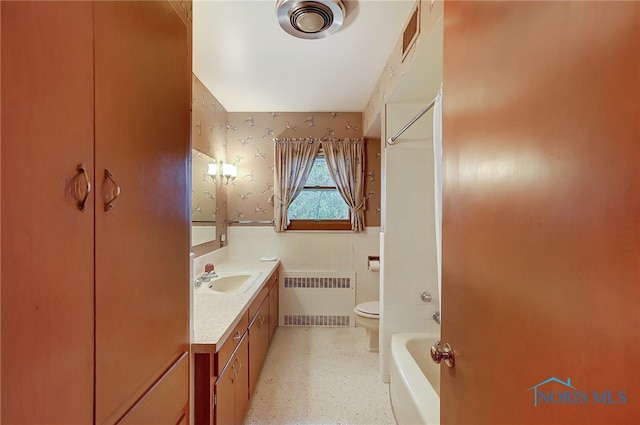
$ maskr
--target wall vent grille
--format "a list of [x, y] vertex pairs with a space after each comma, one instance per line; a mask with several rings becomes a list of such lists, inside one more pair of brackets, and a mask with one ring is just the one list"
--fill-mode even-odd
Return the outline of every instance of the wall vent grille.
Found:
[[351, 327], [350, 316], [331, 315], [284, 315], [284, 326], [316, 326], [339, 327]]
[[284, 326], [355, 326], [355, 288], [357, 284], [356, 273], [352, 271], [321, 271], [317, 270], [295, 271], [284, 270], [280, 273], [279, 314], [279, 325]]
[[402, 61], [404, 61], [407, 55], [411, 48], [414, 44], [417, 39], [420, 32], [420, 2], [418, 2], [403, 32], [402, 41]]
[[329, 289], [327, 288], [336, 289], [340, 288], [343, 289], [351, 289], [351, 278], [347, 277], [284, 277], [284, 288], [306, 288]]

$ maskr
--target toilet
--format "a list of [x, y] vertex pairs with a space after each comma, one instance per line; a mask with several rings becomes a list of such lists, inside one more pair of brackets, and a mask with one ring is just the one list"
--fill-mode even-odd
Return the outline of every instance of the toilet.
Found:
[[379, 345], [379, 341], [378, 337], [379, 333], [379, 323], [380, 305], [379, 301], [373, 301], [371, 302], [366, 302], [359, 304], [354, 308], [356, 325], [365, 328], [367, 335], [367, 350], [373, 352], [378, 352]]

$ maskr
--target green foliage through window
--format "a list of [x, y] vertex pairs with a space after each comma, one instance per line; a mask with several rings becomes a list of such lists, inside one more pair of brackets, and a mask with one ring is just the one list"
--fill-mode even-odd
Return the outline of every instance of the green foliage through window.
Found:
[[342, 220], [349, 219], [349, 208], [338, 192], [328, 170], [326, 162], [324, 157], [318, 156], [314, 161], [311, 172], [306, 182], [305, 187], [288, 208], [288, 215], [291, 220]]

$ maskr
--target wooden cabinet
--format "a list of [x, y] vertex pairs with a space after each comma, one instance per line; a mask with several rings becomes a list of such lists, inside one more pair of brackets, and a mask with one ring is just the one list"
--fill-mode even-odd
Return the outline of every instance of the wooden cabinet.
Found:
[[[189, 228], [187, 162], [189, 157], [190, 75], [186, 26], [168, 2], [95, 2], [96, 174], [108, 169], [113, 174], [113, 181], [97, 176], [103, 192], [96, 195], [96, 297], [96, 357], [96, 423], [115, 423], [188, 349], [189, 269]], [[113, 188], [115, 182], [123, 189], [110, 212], [105, 212], [101, 194]]]
[[[236, 410], [236, 392], [240, 391], [240, 384], [244, 385], [244, 392], [248, 401], [248, 365], [248, 345], [247, 341], [248, 313], [245, 311], [229, 334], [229, 336], [216, 353], [194, 353], [194, 419], [196, 425], [229, 424], [235, 424]], [[238, 397], [238, 406], [246, 410], [246, 402]], [[244, 373], [244, 378], [238, 375]]]
[[[245, 337], [241, 342], [232, 360], [232, 369], [236, 375], [236, 378], [234, 382], [234, 392], [235, 396], [234, 403], [235, 408], [234, 413], [235, 425], [241, 425], [248, 407], [249, 400], [248, 381], [249, 377], [248, 356], [248, 340], [245, 333]], [[220, 425], [224, 425], [221, 421], [216, 423]]]
[[[2, 266], [1, 271], [2, 423], [177, 423], [186, 417], [188, 406], [188, 275], [189, 231], [188, 182], [190, 87], [189, 43], [187, 27], [168, 2], [0, 2], [2, 54], [1, 195]], [[86, 206], [82, 212], [77, 205], [86, 196]], [[119, 193], [108, 212], [106, 205]], [[82, 162], [86, 174], [77, 170]]]
[[278, 275], [276, 271], [264, 285], [250, 305], [244, 310], [229, 336], [216, 353], [194, 353], [195, 385], [194, 416], [196, 425], [226, 425], [241, 424], [247, 409], [249, 400], [254, 390], [269, 348], [271, 331], [270, 320], [272, 298], [274, 289], [278, 287]]
[[246, 412], [249, 398], [248, 379], [249, 381], [248, 356], [248, 335], [245, 331], [226, 364], [218, 363], [218, 367], [220, 372], [215, 383], [214, 397], [215, 417], [215, 424], [222, 425], [241, 425]]
[[1, 384], [2, 404], [0, 424], [51, 423], [84, 424], [93, 422], [94, 254], [93, 226], [94, 205], [89, 201], [84, 212], [77, 210], [77, 199], [66, 192], [82, 188], [82, 178], [73, 179], [80, 162], [92, 173], [94, 152], [93, 137], [94, 126], [92, 8], [91, 3], [59, 2], [4, 2], [0, 3], [1, 52], [1, 107], [2, 115], [0, 145], [1, 197]]
[[258, 304], [249, 327], [248, 333], [249, 339], [249, 395], [253, 394], [260, 373], [269, 348], [269, 316], [268, 287], [266, 284], [262, 296], [255, 300], [253, 304]]
[[279, 275], [277, 274], [270, 280], [269, 301], [269, 341], [271, 341], [274, 335], [279, 323]]
[[[247, 313], [242, 318], [216, 356], [215, 364], [216, 376], [214, 376], [213, 395], [213, 406], [214, 418], [213, 423], [221, 425], [227, 425], [242, 424], [249, 400], [249, 392], [248, 388], [249, 378], [249, 357], [247, 323]], [[198, 418], [206, 420], [208, 418]]]
[[278, 323], [278, 275], [276, 272], [268, 281], [263, 288], [258, 296], [249, 309], [250, 317], [252, 317], [249, 329], [249, 396], [253, 394], [258, 379], [268, 352], [269, 345]]
[[154, 386], [153, 391], [148, 391], [145, 395], [125, 416], [119, 423], [119, 425], [145, 425], [168, 424], [176, 424], [189, 419], [184, 409], [185, 404], [188, 400], [188, 394], [183, 390], [188, 384], [189, 368], [188, 353], [185, 353], [170, 369], [163, 377], [158, 384]]
[[214, 424], [235, 425], [235, 384], [236, 376], [233, 370], [229, 368], [231, 370], [224, 370], [224, 372], [215, 383], [214, 392]]

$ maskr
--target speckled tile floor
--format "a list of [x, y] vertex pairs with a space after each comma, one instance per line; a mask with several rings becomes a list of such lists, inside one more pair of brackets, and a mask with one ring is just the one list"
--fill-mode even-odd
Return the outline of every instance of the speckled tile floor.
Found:
[[369, 353], [365, 347], [366, 330], [359, 328], [321, 328], [279, 327], [275, 335], [244, 421], [244, 425], [321, 425], [329, 424], [352, 425], [395, 425], [389, 399], [389, 387], [380, 380], [378, 373], [378, 353]]

